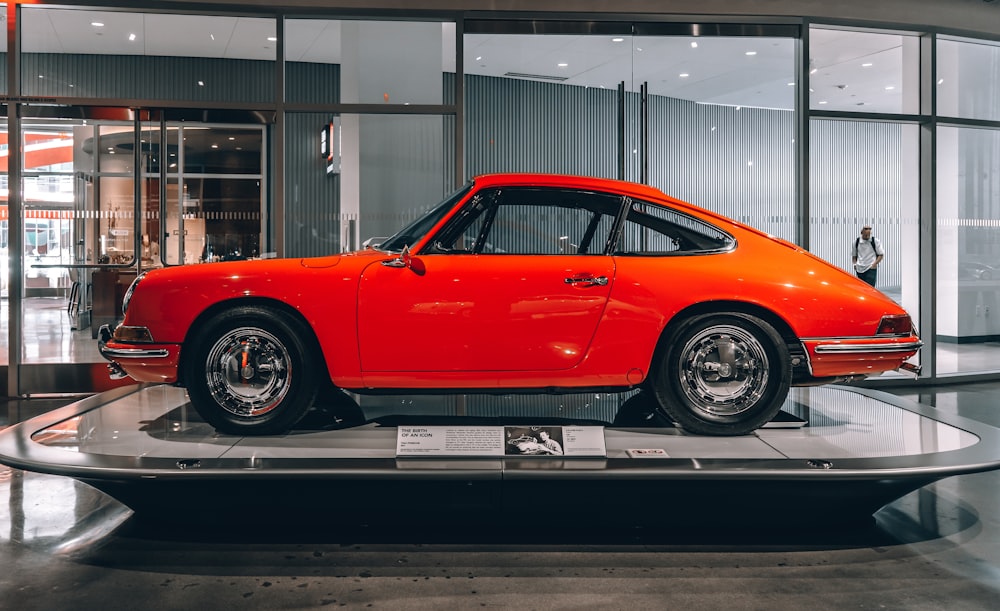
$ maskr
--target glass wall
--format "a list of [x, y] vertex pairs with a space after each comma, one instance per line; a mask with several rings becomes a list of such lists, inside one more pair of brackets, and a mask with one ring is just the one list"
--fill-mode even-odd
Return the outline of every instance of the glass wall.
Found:
[[873, 233], [885, 249], [885, 258], [879, 267], [876, 287], [905, 307], [915, 320], [919, 320], [919, 289], [920, 217], [919, 185], [911, 178], [919, 174], [919, 129], [918, 125], [887, 122], [813, 119], [810, 123], [810, 251], [853, 274], [852, 251], [863, 225], [872, 225]]
[[[15, 83], [0, 61], [0, 90], [40, 101], [18, 104], [24, 123], [15, 138], [24, 155], [23, 253], [24, 277], [16, 279], [25, 314], [45, 314], [49, 322], [24, 322], [22, 342], [57, 346], [73, 325], [74, 299], [85, 312], [93, 303], [92, 272], [73, 266], [103, 265], [120, 270], [258, 256], [310, 256], [358, 248], [364, 239], [389, 234], [470, 176], [494, 170], [573, 173], [640, 181], [796, 242], [850, 272], [850, 247], [862, 224], [870, 223], [888, 251], [877, 286], [919, 318], [921, 312], [937, 325], [931, 341], [937, 375], [996, 372], [1000, 333], [994, 283], [1000, 282], [1000, 185], [1000, 43], [944, 35], [811, 25], [808, 49], [798, 48], [801, 25], [693, 24], [553, 19], [489, 21], [478, 15], [457, 25], [440, 16], [324, 18], [250, 7], [239, 15], [151, 12], [32, 3], [21, 5], [21, 74]], [[280, 215], [283, 249], [276, 253], [267, 230], [270, 214]], [[209, 119], [217, 110], [260, 116], [257, 122]], [[920, 252], [934, 245], [934, 270], [920, 269]], [[920, 303], [921, 283], [936, 282], [936, 298]], [[159, 121], [163, 109], [188, 113], [185, 119]], [[0, 193], [8, 194], [7, 167], [0, 169]], [[51, 358], [25, 349], [26, 363]], [[97, 360], [88, 347], [68, 357]], [[800, 169], [808, 175], [808, 193], [799, 190]], [[935, 75], [919, 69], [936, 56]], [[40, 105], [60, 110], [23, 113]], [[935, 42], [933, 56], [920, 37]]]
[[874, 113], [915, 114], [919, 112], [920, 88], [920, 68], [919, 38], [911, 34], [889, 33], [815, 27], [810, 29], [809, 70], [810, 89], [809, 96], [810, 108], [817, 110]]
[[941, 374], [993, 371], [1000, 360], [1000, 217], [1000, 129], [940, 127], [937, 134], [937, 254], [936, 263], [937, 285], [937, 348], [938, 370]]
[[939, 115], [967, 120], [962, 126], [942, 126], [937, 129], [937, 211], [936, 228], [937, 324], [936, 351], [939, 374], [974, 373], [996, 370], [1000, 357], [1000, 315], [998, 297], [1000, 289], [1000, 128], [994, 122], [1000, 120], [1000, 43], [953, 38], [937, 40], [937, 107]]
[[132, 12], [44, 6], [23, 6], [22, 14], [21, 90], [27, 96], [153, 100], [179, 100], [195, 102], [273, 102], [276, 47], [275, 19], [267, 18]]

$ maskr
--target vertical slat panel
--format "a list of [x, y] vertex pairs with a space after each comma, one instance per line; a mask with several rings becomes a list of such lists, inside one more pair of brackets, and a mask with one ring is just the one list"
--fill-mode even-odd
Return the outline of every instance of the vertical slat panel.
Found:
[[[814, 120], [810, 127], [810, 175], [812, 216], [810, 220], [811, 251], [821, 257], [851, 272], [851, 246], [865, 223], [871, 224], [876, 235], [888, 251], [902, 252], [902, 225], [905, 221], [902, 180], [917, 179], [916, 175], [907, 175], [902, 163], [902, 125], [891, 123]], [[889, 290], [900, 287], [902, 280], [902, 267], [900, 257], [887, 256], [879, 271], [879, 286]]]

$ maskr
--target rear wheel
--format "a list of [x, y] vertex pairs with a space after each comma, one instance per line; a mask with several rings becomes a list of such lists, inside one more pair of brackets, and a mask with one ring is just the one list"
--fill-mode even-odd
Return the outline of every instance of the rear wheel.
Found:
[[186, 362], [185, 380], [191, 401], [201, 417], [221, 432], [238, 435], [262, 435], [283, 433], [301, 419], [313, 402], [318, 384], [317, 366], [308, 348], [310, 330], [298, 321], [274, 309], [260, 306], [242, 306], [216, 314], [195, 337]]
[[791, 360], [780, 336], [766, 321], [750, 315], [733, 313], [695, 316], [681, 323], [668, 338], [654, 371], [653, 386], [660, 408], [666, 416], [689, 432], [708, 435], [741, 435], [750, 433], [770, 421], [779, 411], [787, 396], [791, 378]]

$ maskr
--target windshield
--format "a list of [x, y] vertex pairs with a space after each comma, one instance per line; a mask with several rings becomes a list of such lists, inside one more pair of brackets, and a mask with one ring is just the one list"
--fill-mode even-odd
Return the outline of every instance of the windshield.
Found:
[[411, 245], [420, 239], [428, 232], [463, 198], [472, 190], [473, 183], [469, 182], [426, 213], [380, 244], [375, 247], [380, 250], [392, 252], [401, 252], [405, 246]]

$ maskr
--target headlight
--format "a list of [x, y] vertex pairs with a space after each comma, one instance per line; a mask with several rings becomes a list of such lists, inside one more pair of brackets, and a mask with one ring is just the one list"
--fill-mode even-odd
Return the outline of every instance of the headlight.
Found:
[[147, 272], [143, 272], [137, 276], [130, 285], [125, 294], [123, 298], [122, 307], [122, 311], [123, 315], [126, 314], [130, 301], [133, 295], [134, 291], [139, 283], [143, 278]]

